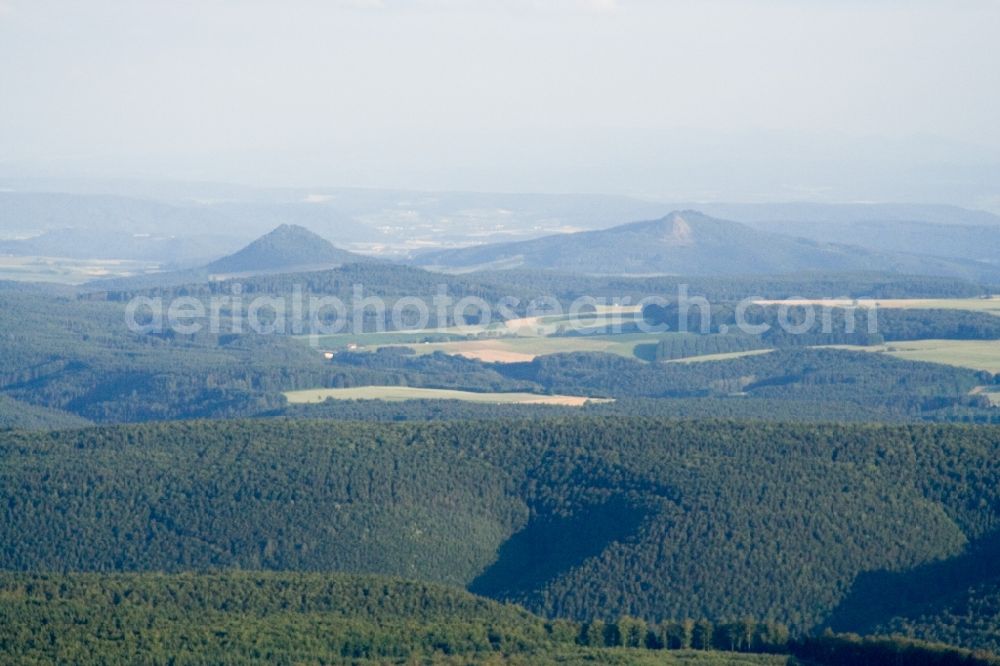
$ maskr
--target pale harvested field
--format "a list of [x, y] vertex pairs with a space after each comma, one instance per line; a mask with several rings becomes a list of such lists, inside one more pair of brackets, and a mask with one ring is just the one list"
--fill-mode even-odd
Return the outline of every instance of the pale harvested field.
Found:
[[775, 351], [772, 349], [757, 349], [743, 351], [711, 354], [673, 359], [665, 362], [670, 363], [693, 363], [734, 359], [747, 356], [751, 356], [769, 353]]
[[[502, 348], [501, 344], [480, 343], [471, 343], [456, 343], [461, 348], [446, 353], [490, 363], [506, 363], [529, 362], [536, 358], [535, 354], [520, 352]], [[468, 346], [462, 348], [463, 344]]]
[[920, 340], [916, 341], [892, 342], [884, 345], [868, 346], [855, 346], [843, 345], [830, 347], [860, 351], [886, 353], [899, 358], [918, 361], [923, 361], [987, 371], [995, 374], [1000, 372], [1000, 340]]
[[659, 338], [654, 335], [638, 334], [625, 334], [621, 335], [562, 337], [508, 337], [438, 343], [432, 343], [408, 345], [418, 354], [429, 354], [437, 351], [481, 360], [487, 362], [528, 362], [541, 355], [568, 352], [604, 352], [634, 358], [635, 346], [645, 343], [656, 343]]
[[753, 303], [764, 305], [786, 304], [791, 305], [824, 305], [832, 307], [842, 307], [855, 306], [865, 308], [874, 307], [892, 309], [952, 309], [984, 312], [995, 315], [1000, 316], [1000, 295], [994, 295], [989, 298], [922, 299], [860, 299], [856, 301], [849, 299], [798, 299], [776, 300], [758, 300]]
[[291, 391], [284, 394], [290, 404], [305, 404], [322, 402], [329, 398], [340, 400], [374, 400], [397, 401], [424, 399], [459, 400], [482, 403], [505, 404], [525, 404], [581, 406], [589, 402], [610, 402], [610, 400], [566, 395], [545, 395], [522, 392], [480, 392], [396, 386], [363, 386], [365, 387], [317, 389]]

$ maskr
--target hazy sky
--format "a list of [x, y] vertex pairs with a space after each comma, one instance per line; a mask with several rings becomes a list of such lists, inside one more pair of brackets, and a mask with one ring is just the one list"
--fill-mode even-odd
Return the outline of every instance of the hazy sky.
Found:
[[0, 0], [0, 170], [5, 174], [137, 175], [266, 183], [512, 190], [628, 191], [652, 195], [724, 198], [919, 198], [920, 194], [1000, 204], [1000, 191], [990, 180], [1000, 172], [1000, 0], [700, 0], [685, 2], [669, 0]]

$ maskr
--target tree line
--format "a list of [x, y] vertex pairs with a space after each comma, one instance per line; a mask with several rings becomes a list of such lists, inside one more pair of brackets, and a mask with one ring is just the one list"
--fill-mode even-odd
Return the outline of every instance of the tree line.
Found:
[[865, 637], [832, 634], [792, 637], [784, 624], [746, 619], [733, 622], [698, 620], [647, 622], [627, 615], [611, 621], [545, 620], [513, 605], [497, 603], [445, 586], [383, 576], [312, 573], [233, 572], [205, 574], [0, 574], [0, 646], [3, 660], [13, 663], [282, 664], [315, 663], [496, 663], [499, 658], [517, 663], [629, 663], [648, 651], [702, 651], [698, 664], [732, 664], [730, 653], [742, 653], [741, 663], [781, 665], [790, 654], [809, 663], [836, 666], [847, 664], [942, 666], [996, 666], [1000, 661], [992, 654], [894, 637]]

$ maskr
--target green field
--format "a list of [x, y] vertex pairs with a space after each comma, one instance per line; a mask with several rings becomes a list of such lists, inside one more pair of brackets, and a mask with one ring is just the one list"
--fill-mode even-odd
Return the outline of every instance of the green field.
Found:
[[995, 374], [1000, 372], [1000, 340], [918, 340], [888, 343], [884, 345], [868, 346], [841, 345], [828, 347], [848, 350], [886, 353], [896, 357], [908, 360], [929, 362], [987, 371]]
[[396, 401], [420, 399], [456, 400], [475, 402], [499, 404], [544, 404], [574, 406], [580, 406], [589, 401], [598, 402], [610, 402], [605, 399], [596, 399], [580, 396], [550, 395], [521, 392], [479, 392], [399, 386], [365, 386], [349, 388], [326, 388], [292, 391], [283, 393], [291, 404], [302, 404], [323, 402], [327, 399], [346, 400], [377, 400]]
[[951, 309], [984, 312], [1000, 316], [1000, 295], [994, 295], [988, 298], [936, 299], [884, 299], [862, 300], [861, 304], [868, 306], [874, 304], [881, 308], [902, 309]]
[[778, 300], [759, 300], [754, 302], [762, 304], [805, 304], [828, 305], [834, 307], [844, 307], [853, 305], [859, 307], [870, 307], [874, 306], [887, 309], [938, 309], [961, 310], [984, 312], [995, 315], [1000, 316], [1000, 295], [994, 295], [987, 298], [952, 298], [930, 299], [798, 299]]
[[1000, 341], [994, 340], [923, 340], [907, 342], [895, 342], [887, 345], [887, 352], [899, 358], [932, 362], [983, 370], [993, 373], [1000, 373]]

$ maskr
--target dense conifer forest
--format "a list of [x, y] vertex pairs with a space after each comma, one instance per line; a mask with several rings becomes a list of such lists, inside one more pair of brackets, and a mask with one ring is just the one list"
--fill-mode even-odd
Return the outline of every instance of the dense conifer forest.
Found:
[[355, 285], [363, 285], [367, 293], [388, 297], [414, 296], [432, 298], [443, 284], [454, 298], [473, 295], [491, 300], [507, 296], [519, 297], [526, 302], [542, 296], [554, 296], [562, 301], [584, 296], [630, 297], [635, 301], [647, 296], [676, 297], [682, 285], [691, 293], [713, 301], [736, 301], [749, 296], [765, 299], [846, 297], [851, 298], [972, 298], [994, 293], [989, 286], [955, 278], [877, 273], [792, 273], [775, 275], [715, 276], [602, 277], [540, 270], [483, 271], [457, 275], [437, 273], [410, 266], [386, 263], [358, 263], [324, 271], [257, 276], [166, 287], [115, 288], [114, 280], [94, 283], [80, 290], [91, 298], [125, 301], [139, 294], [157, 296], [231, 294], [235, 282], [248, 294], [288, 294], [298, 285], [306, 293], [351, 297]]
[[[866, 626], [903, 626], [903, 619], [869, 617], [862, 582], [867, 574], [909, 571], [934, 562], [954, 560], [991, 539], [1000, 524], [1000, 434], [994, 427], [783, 424], [580, 418], [565, 420], [442, 422], [416, 426], [292, 420], [210, 421], [2, 435], [0, 568], [17, 570], [176, 571], [227, 568], [311, 571], [373, 571], [458, 585], [498, 599], [516, 601], [543, 615], [583, 621], [629, 615], [651, 622], [687, 617], [733, 620], [746, 616], [783, 623], [800, 632], [836, 619], [839, 631]], [[960, 580], [951, 593], [993, 580]], [[902, 589], [924, 589], [919, 577]], [[913, 636], [937, 639], [929, 629]]]

